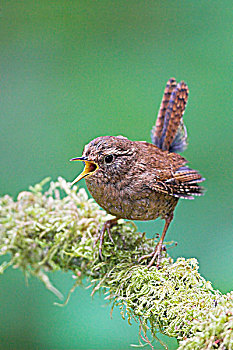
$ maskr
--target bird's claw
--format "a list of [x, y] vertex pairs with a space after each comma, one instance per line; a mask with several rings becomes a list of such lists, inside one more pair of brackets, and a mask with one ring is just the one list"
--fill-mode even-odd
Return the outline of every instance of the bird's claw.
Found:
[[100, 244], [99, 242], [99, 256], [101, 259], [102, 260], [103, 260], [102, 251], [102, 247], [104, 236], [105, 229], [104, 231], [102, 227], [102, 229], [100, 233], [96, 239], [93, 246], [94, 248], [99, 240]]
[[146, 255], [140, 257], [138, 261], [139, 263], [143, 260], [148, 259], [152, 258], [151, 259], [147, 267], [148, 267], [148, 269], [153, 265], [156, 259], [157, 259], [156, 266], [157, 269], [159, 269], [162, 256], [161, 252], [165, 247], [165, 251], [166, 250], [165, 246], [162, 246], [162, 244], [158, 243], [156, 246], [155, 250], [150, 254]]
[[109, 220], [105, 222], [100, 232], [100, 233], [94, 243], [94, 248], [99, 240], [99, 256], [101, 260], [103, 260], [102, 249], [104, 237], [105, 231], [107, 231], [110, 240], [114, 245], [114, 243], [113, 239], [111, 235], [111, 230], [109, 229], [117, 223], [117, 219], [115, 218], [116, 219]]

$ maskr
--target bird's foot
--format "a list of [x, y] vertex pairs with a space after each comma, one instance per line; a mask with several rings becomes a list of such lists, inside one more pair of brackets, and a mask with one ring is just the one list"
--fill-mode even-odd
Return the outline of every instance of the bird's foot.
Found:
[[109, 238], [114, 245], [114, 243], [113, 239], [111, 235], [111, 230], [110, 230], [112, 226], [116, 225], [118, 220], [119, 219], [116, 218], [109, 220], [105, 222], [100, 232], [100, 233], [94, 243], [94, 248], [99, 240], [99, 255], [102, 260], [103, 260], [102, 249], [103, 242], [104, 238], [105, 231], [107, 231]]
[[146, 255], [140, 257], [138, 261], [139, 263], [143, 260], [152, 258], [151, 259], [148, 265], [148, 269], [149, 268], [153, 265], [156, 259], [157, 259], [156, 266], [157, 269], [159, 269], [161, 260], [162, 254], [161, 255], [163, 249], [166, 249], [165, 246], [162, 245], [162, 242], [159, 242], [156, 246], [154, 251], [150, 254]]

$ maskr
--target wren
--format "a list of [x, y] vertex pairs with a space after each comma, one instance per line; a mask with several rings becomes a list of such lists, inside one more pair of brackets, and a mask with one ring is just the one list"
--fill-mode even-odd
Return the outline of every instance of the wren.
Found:
[[99, 237], [100, 241], [99, 248], [100, 257], [102, 254], [102, 246], [105, 230], [112, 241], [110, 229], [120, 218], [134, 220], [154, 220], [159, 217], [165, 220], [165, 225], [161, 237], [152, 254], [146, 256], [142, 256], [139, 260], [150, 258], [149, 267], [157, 260], [156, 266], [159, 267], [163, 242], [168, 228], [173, 218], [173, 212], [180, 198], [191, 199], [204, 193], [204, 189], [198, 184], [205, 180], [199, 173], [186, 165], [187, 160], [175, 152], [182, 152], [187, 146], [187, 133], [183, 120], [183, 116], [187, 102], [189, 90], [187, 85], [183, 81], [178, 84], [173, 77], [167, 83], [156, 122], [151, 134], [153, 144], [142, 141], [132, 141], [122, 136], [103, 136], [95, 139], [85, 146], [82, 157], [70, 159], [85, 162], [84, 171], [73, 181], [72, 185], [85, 177], [88, 190], [99, 205], [109, 213], [117, 218], [107, 221], [104, 225]]

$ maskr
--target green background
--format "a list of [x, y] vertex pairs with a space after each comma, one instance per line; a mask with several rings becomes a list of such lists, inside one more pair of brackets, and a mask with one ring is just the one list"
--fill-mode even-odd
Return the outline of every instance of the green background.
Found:
[[[48, 176], [55, 179], [60, 175], [71, 181], [81, 171], [82, 165], [70, 163], [69, 158], [81, 155], [83, 146], [97, 136], [122, 134], [133, 140], [150, 140], [150, 131], [156, 116], [167, 80], [173, 76], [188, 83], [190, 90], [189, 104], [185, 114], [185, 120], [189, 134], [189, 148], [184, 154], [192, 167], [199, 169], [206, 178], [207, 195], [194, 201], [180, 201], [167, 240], [178, 240], [178, 246], [170, 251], [173, 257], [195, 257], [200, 261], [200, 272], [224, 293], [232, 289], [232, 236], [230, 204], [232, 196], [230, 184], [231, 162], [232, 118], [230, 114], [232, 103], [231, 39], [232, 35], [231, 1], [223, 1], [42, 1], [3, 1], [0, 20], [1, 32], [0, 54], [1, 58], [1, 195], [7, 193], [15, 197], [18, 192]], [[46, 290], [39, 280], [30, 279], [27, 287], [21, 271], [10, 269], [0, 278], [0, 349], [129, 349], [131, 343], [138, 344], [138, 325], [129, 326], [119, 315], [119, 310], [114, 311], [112, 321], [110, 317], [110, 307], [101, 296], [90, 297], [90, 291], [80, 287], [73, 294], [68, 305], [62, 309], [53, 305], [57, 298]], [[73, 282], [69, 274], [55, 273], [51, 278], [57, 287], [66, 295]], [[147, 232], [148, 238], [162, 230], [163, 222], [159, 220], [155, 222], [139, 222], [139, 229]], [[162, 337], [172, 350], [176, 348], [176, 340]]]

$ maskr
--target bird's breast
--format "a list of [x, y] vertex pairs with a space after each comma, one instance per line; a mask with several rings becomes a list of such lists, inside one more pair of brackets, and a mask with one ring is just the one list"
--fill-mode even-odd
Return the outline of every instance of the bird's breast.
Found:
[[109, 213], [117, 217], [132, 220], [153, 220], [159, 217], [166, 218], [166, 216], [173, 212], [178, 200], [176, 198], [156, 192], [144, 186], [136, 185], [132, 183], [122, 184], [122, 182], [112, 183], [106, 183], [104, 184], [100, 181], [94, 181], [88, 178], [86, 180], [88, 190], [97, 203], [105, 210]]

